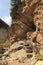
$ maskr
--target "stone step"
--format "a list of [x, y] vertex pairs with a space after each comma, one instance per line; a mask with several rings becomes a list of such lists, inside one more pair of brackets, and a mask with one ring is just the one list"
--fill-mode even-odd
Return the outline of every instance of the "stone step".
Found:
[[33, 53], [27, 53], [27, 55], [33, 55]]
[[25, 47], [28, 49], [32, 49], [32, 47], [28, 46]]
[[34, 51], [31, 49], [25, 48], [27, 49], [25, 49], [27, 53], [32, 53]]
[[27, 58], [32, 58], [33, 54], [32, 53], [28, 53], [27, 56]]

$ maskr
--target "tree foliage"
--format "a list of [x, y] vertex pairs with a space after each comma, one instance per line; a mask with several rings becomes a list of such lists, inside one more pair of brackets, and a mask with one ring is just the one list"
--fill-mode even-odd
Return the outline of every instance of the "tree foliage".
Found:
[[24, 3], [24, 0], [11, 0], [11, 11], [10, 15], [13, 16], [14, 16], [14, 12], [15, 14], [18, 9], [20, 4], [21, 5], [23, 1]]

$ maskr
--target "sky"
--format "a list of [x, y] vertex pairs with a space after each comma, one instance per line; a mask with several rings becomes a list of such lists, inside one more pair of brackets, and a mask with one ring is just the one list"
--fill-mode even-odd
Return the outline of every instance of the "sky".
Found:
[[10, 11], [10, 6], [11, 8], [10, 1], [12, 0], [0, 0], [0, 18], [6, 22], [9, 26], [11, 26], [11, 22]]

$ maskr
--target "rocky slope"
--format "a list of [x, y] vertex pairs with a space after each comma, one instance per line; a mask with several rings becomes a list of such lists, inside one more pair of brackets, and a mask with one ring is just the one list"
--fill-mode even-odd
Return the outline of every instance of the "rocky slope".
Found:
[[[36, 61], [40, 59], [37, 59], [36, 54], [38, 53], [42, 55], [43, 55], [43, 0], [35, 0], [37, 1], [33, 0], [29, 1], [31, 0], [25, 0], [25, 5], [22, 5], [21, 8], [19, 7], [17, 12], [16, 10], [16, 15], [15, 12], [13, 12], [11, 13], [12, 19], [12, 25], [10, 29], [9, 28], [9, 33], [10, 41], [11, 45], [8, 51], [3, 54], [1, 58], [2, 62], [0, 63], [3, 65], [35, 65], [35, 63], [38, 62]], [[15, 16], [13, 15], [15, 14]]]
[[34, 48], [32, 44], [33, 43], [28, 40], [27, 41], [23, 40], [25, 41], [19, 41], [14, 43], [7, 52], [4, 53], [2, 57], [2, 65], [13, 65], [11, 64], [16, 65], [27, 65], [34, 64], [37, 60], [35, 56], [35, 53], [33, 48]]
[[41, 53], [39, 54], [43, 55], [42, 51], [43, 53], [43, 47], [40, 46], [42, 45], [37, 44], [37, 45], [33, 42], [29, 40], [19, 40], [21, 41], [14, 42], [10, 47], [8, 50], [8, 51], [5, 52], [0, 59], [0, 65], [13, 65], [11, 64], [16, 65], [33, 65], [37, 62], [38, 58], [36, 56], [37, 53]]

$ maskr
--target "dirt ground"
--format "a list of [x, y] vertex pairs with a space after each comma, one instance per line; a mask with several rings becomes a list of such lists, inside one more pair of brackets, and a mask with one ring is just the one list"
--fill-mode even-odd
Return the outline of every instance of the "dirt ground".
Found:
[[43, 65], [43, 61], [37, 61], [35, 65]]

